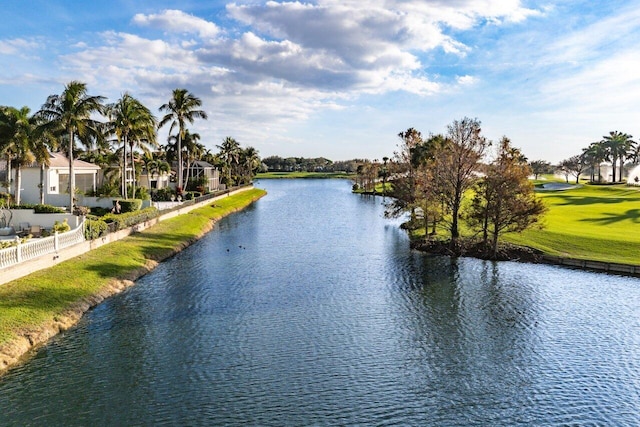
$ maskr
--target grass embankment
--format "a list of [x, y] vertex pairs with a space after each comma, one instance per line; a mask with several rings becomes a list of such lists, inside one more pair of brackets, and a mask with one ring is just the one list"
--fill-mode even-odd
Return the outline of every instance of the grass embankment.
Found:
[[264, 173], [258, 173], [255, 179], [292, 179], [296, 178], [309, 179], [322, 179], [333, 178], [348, 179], [353, 177], [355, 175], [344, 172], [268, 172]]
[[538, 193], [550, 209], [543, 220], [545, 228], [541, 230], [528, 230], [520, 234], [511, 233], [505, 236], [506, 241], [539, 249], [550, 255], [617, 263], [640, 265], [640, 190], [626, 185], [586, 185], [579, 188], [567, 190], [542, 192]]
[[[21, 349], [14, 349], [17, 340], [28, 341], [29, 346], [42, 342], [52, 334], [73, 324], [82, 313], [108, 296], [126, 287], [126, 281], [134, 280], [151, 269], [159, 261], [173, 255], [211, 229], [213, 221], [245, 207], [265, 194], [264, 190], [252, 189], [214, 201], [209, 205], [171, 219], [166, 220], [144, 231], [96, 249], [71, 260], [0, 286], [0, 353], [12, 355]], [[0, 359], [0, 372], [4, 368]]]

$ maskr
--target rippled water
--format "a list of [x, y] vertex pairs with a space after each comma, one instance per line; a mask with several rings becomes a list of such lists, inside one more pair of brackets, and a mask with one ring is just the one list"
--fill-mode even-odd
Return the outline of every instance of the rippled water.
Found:
[[60, 336], [26, 363], [0, 378], [0, 425], [300, 425], [636, 425], [640, 419], [640, 280], [543, 266], [428, 257], [409, 251], [406, 236], [393, 221], [383, 219], [380, 200], [351, 195], [348, 181], [261, 181], [270, 194], [245, 211], [222, 220], [215, 231], [138, 282], [137, 286], [95, 308], [76, 328]]

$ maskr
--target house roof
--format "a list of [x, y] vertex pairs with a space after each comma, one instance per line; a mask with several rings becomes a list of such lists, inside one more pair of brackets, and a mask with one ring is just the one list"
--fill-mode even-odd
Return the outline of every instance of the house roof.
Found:
[[[49, 153], [49, 169], [60, 169], [65, 170], [69, 168], [69, 160], [66, 156], [61, 153]], [[74, 159], [73, 165], [75, 169], [94, 170], [100, 170], [101, 168], [95, 164], [80, 160]], [[33, 163], [28, 167], [39, 167], [39, 163]]]
[[215, 168], [215, 166], [205, 161], [199, 160], [192, 162], [193, 167], [204, 169], [209, 168]]

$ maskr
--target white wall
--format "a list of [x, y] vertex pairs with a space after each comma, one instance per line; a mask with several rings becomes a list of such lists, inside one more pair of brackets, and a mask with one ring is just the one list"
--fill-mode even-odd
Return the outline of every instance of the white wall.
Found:
[[[45, 228], [50, 228], [54, 225], [55, 221], [62, 223], [66, 218], [72, 229], [76, 227], [81, 223], [79, 217], [71, 214], [61, 213], [63, 214], [41, 213], [35, 213], [33, 209], [10, 209], [13, 214], [10, 225], [17, 229], [18, 225], [21, 223], [26, 222], [32, 225], [39, 225]], [[5, 215], [8, 222], [10, 215], [6, 214], [6, 210], [2, 210]]]
[[[40, 203], [40, 190], [38, 186], [40, 182], [40, 170], [33, 168], [30, 168], [21, 170], [21, 203], [31, 203], [36, 204]], [[15, 188], [15, 185], [12, 187]]]

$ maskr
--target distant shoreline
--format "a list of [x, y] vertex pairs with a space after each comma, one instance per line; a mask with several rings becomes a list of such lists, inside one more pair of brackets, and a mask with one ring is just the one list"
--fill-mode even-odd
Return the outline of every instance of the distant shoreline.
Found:
[[254, 179], [350, 179], [355, 175], [345, 172], [267, 172], [265, 173], [258, 173]]

